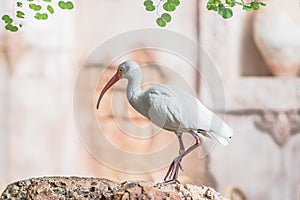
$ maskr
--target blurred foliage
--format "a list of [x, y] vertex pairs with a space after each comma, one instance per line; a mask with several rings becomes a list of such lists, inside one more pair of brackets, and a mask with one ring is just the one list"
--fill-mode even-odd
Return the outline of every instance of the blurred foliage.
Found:
[[[172, 18], [170, 14], [168, 14], [174, 11], [175, 11], [180, 4], [180, 0], [169, 0], [163, 1], [165, 0], [160, 0], [157, 5], [154, 5], [154, 4], [153, 0], [145, 0], [144, 3], [144, 4], [146, 11], [152, 12], [156, 10], [158, 17], [156, 20], [157, 25], [161, 27], [165, 27], [167, 24], [167, 23], [171, 22]], [[159, 13], [159, 9], [163, 9], [163, 13], [160, 15]]]
[[235, 0], [225, 0], [225, 2], [224, 2], [221, 0], [208, 0], [206, 7], [208, 10], [215, 11], [221, 16], [225, 19], [231, 18], [233, 16], [233, 12], [231, 8], [237, 6], [242, 6], [242, 9], [246, 11], [257, 10], [261, 7], [259, 6], [265, 6], [267, 5], [263, 2], [259, 2], [261, 1], [254, 0], [249, 3], [245, 3], [245, 1], [243, 0], [239, 1]]
[[[14, 3], [17, 9], [11, 16], [6, 14], [1, 17], [5, 25], [5, 29], [9, 31], [14, 32], [18, 31], [22, 26], [22, 20], [24, 20], [26, 16], [24, 9], [24, 5], [28, 6], [29, 10], [34, 14], [34, 18], [38, 20], [47, 20], [49, 16], [55, 12], [54, 7], [54, 3], [50, 0], [20, 0]], [[244, 0], [207, 0], [206, 8], [217, 13], [225, 19], [232, 18], [233, 14], [232, 8], [236, 6], [241, 6], [243, 10], [247, 11], [254, 10], [258, 10], [261, 6], [265, 6], [266, 4], [257, 0], [253, 0], [246, 4]], [[180, 0], [159, 0], [157, 4], [154, 4], [153, 0], [145, 0], [144, 2], [145, 10], [151, 12], [156, 11], [157, 17], [156, 21], [157, 25], [161, 27], [165, 27], [172, 20], [171, 13], [175, 11], [180, 4]], [[58, 1], [57, 4], [59, 9], [66, 10], [71, 10], [74, 8], [74, 4], [70, 1]], [[159, 12], [162, 11], [162, 14]], [[15, 19], [18, 18], [18, 20]]]
[[[248, 11], [253, 10], [257, 10], [261, 7], [259, 6], [263, 6], [267, 5], [263, 2], [256, 0], [252, 0], [251, 2], [247, 3], [243, 0], [237, 1], [239, 0], [207, 0], [206, 8], [209, 10], [214, 11], [219, 14], [219, 15], [225, 19], [232, 18], [233, 14], [232, 8], [236, 6], [241, 6], [243, 10]], [[180, 4], [180, 0], [159, 0], [159, 2], [155, 5], [153, 1], [154, 0], [144, 0], [144, 4], [146, 11], [152, 12], [155, 11], [158, 16], [156, 20], [157, 25], [161, 27], [165, 27], [172, 19], [171, 15], [169, 14], [174, 11], [175, 11]], [[161, 16], [158, 11], [162, 11], [163, 13]]]
[[[22, 26], [22, 20], [26, 20], [27, 14], [32, 13], [35, 19], [38, 20], [47, 20], [51, 14], [55, 12], [54, 8], [54, 4], [56, 4], [50, 0], [20, 0], [16, 2], [15, 1], [14, 5], [16, 9], [13, 9], [14, 14], [10, 15], [6, 14], [2, 16], [2, 19], [5, 25], [5, 29], [9, 31], [14, 32], [18, 31]], [[69, 1], [58, 1], [57, 3], [58, 7], [62, 10], [71, 10], [75, 7], [74, 6], [73, 2]]]

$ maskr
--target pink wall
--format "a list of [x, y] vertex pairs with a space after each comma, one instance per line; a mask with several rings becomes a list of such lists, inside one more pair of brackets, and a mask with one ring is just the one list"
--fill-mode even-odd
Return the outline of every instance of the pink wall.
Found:
[[[182, 1], [180, 6], [173, 16], [173, 21], [166, 29], [177, 32], [192, 40], [200, 43], [205, 51], [213, 60], [213, 64], [203, 52], [193, 48], [185, 50], [191, 55], [191, 60], [201, 66], [201, 75], [197, 74], [193, 66], [179, 55], [157, 49], [135, 51], [116, 58], [109, 54], [95, 53], [100, 45], [127, 31], [145, 28], [157, 28], [155, 21], [156, 15], [145, 12], [141, 2], [118, 0], [110, 1], [89, 0], [75, 2], [75, 10], [70, 12], [58, 12], [46, 22], [28, 21], [18, 33], [9, 33], [0, 27], [0, 101], [1, 105], [0, 120], [0, 189], [10, 182], [31, 177], [56, 175], [97, 176], [122, 181], [130, 179], [146, 179], [157, 182], [161, 181], [167, 169], [167, 165], [178, 152], [178, 145], [173, 134], [159, 131], [130, 107], [127, 102], [124, 90], [124, 81], [117, 85], [117, 89], [105, 97], [100, 111], [93, 110], [93, 97], [96, 98], [104, 84], [114, 72], [117, 65], [124, 59], [136, 59], [143, 67], [145, 85], [159, 82], [176, 84], [192, 90], [195, 94], [199, 94], [204, 103], [223, 116], [222, 109], [218, 108], [225, 99], [227, 115], [225, 119], [233, 127], [235, 135], [229, 146], [224, 148], [217, 146], [206, 156], [200, 157], [209, 150], [210, 144], [188, 156], [183, 163], [185, 171], [180, 174], [180, 178], [183, 182], [212, 185], [224, 193], [234, 186], [243, 191], [249, 199], [296, 199], [300, 188], [299, 131], [297, 124], [299, 120], [299, 78], [284, 79], [271, 76], [252, 39], [251, 30], [246, 26], [252, 16], [236, 9], [234, 19], [224, 20], [213, 13], [206, 11], [204, 1]], [[140, 35], [134, 44], [126, 41], [117, 43], [116, 51], [125, 48], [147, 47], [147, 40]], [[214, 81], [216, 75], [211, 70], [217, 68], [218, 76], [222, 81], [225, 93], [225, 98], [217, 96], [212, 102], [210, 93], [220, 89]], [[79, 70], [87, 66], [85, 73], [81, 87], [76, 87]], [[126, 157], [116, 151], [110, 150], [112, 144], [123, 152], [129, 152], [130, 156]], [[5, 8], [10, 9], [9, 5], [0, 2], [0, 11]], [[73, 107], [80, 101], [79, 108], [80, 113], [75, 113]], [[78, 130], [77, 118], [84, 125], [84, 129]], [[186, 146], [192, 142], [191, 137], [185, 136]], [[145, 153], [149, 157], [135, 157], [131, 155]], [[104, 68], [113, 61], [111, 68], [102, 74]], [[111, 158], [114, 165], [102, 161]], [[154, 152], [158, 152], [159, 157], [149, 156]], [[73, 98], [74, 90], [81, 95]], [[104, 135], [110, 143], [100, 139]], [[156, 38], [162, 44], [165, 38]], [[146, 171], [150, 173], [131, 173]], [[103, 135], [99, 135], [99, 126]], [[96, 118], [98, 123], [92, 123]]]

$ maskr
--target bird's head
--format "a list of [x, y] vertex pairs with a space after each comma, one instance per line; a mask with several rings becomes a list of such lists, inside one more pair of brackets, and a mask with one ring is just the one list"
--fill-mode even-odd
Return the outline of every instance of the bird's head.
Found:
[[141, 70], [139, 64], [134, 61], [130, 60], [128, 60], [124, 62], [119, 65], [118, 68], [119, 73], [121, 73], [121, 75], [120, 79], [123, 78], [129, 79], [134, 77], [138, 75], [136, 74], [141, 72], [139, 71]]
[[113, 85], [121, 79], [123, 78], [128, 79], [133, 79], [136, 75], [137, 77], [137, 73], [141, 73], [141, 70], [139, 65], [135, 62], [131, 60], [127, 60], [119, 65], [117, 69], [117, 71], [114, 75], [105, 86], [102, 91], [98, 99], [97, 104], [97, 110], [99, 107], [99, 105], [102, 98], [106, 91]]

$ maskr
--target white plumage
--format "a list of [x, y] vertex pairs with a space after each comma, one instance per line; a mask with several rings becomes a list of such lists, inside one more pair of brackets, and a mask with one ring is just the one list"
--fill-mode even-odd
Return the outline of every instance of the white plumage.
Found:
[[126, 92], [128, 100], [132, 107], [147, 118], [156, 125], [164, 129], [175, 132], [178, 137], [180, 144], [180, 158], [174, 159], [174, 160], [165, 179], [166, 182], [168, 177], [172, 177], [170, 182], [177, 181], [178, 169], [181, 168], [180, 164], [181, 160], [184, 156], [196, 147], [200, 145], [198, 142], [191, 150], [185, 150], [181, 138], [181, 134], [185, 132], [191, 132], [197, 141], [200, 141], [200, 136], [207, 136], [215, 140], [222, 145], [227, 145], [233, 134], [232, 128], [228, 125], [208, 109], [196, 98], [187, 92], [179, 88], [170, 85], [156, 84], [144, 91], [141, 90], [142, 76], [142, 71], [137, 63], [129, 60], [122, 63], [118, 68], [117, 72], [111, 80], [106, 85], [101, 93], [97, 103], [97, 109], [98, 107], [103, 95], [112, 85], [120, 79], [124, 78], [128, 80]]

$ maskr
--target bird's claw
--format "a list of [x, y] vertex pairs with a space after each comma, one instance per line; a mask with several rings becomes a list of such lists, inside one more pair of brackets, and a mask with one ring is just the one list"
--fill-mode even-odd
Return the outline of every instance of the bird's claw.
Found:
[[182, 158], [178, 157], [174, 159], [170, 166], [166, 175], [164, 179], [164, 183], [170, 183], [168, 182], [175, 183], [175, 182], [179, 183], [178, 179], [177, 181], [178, 174], [178, 170], [184, 171], [181, 164], [181, 159]]
[[172, 184], [177, 184], [175, 183], [180, 184], [180, 182], [176, 179], [172, 179], [170, 180], [165, 181], [161, 183], [160, 184], [160, 185], [165, 186]]

